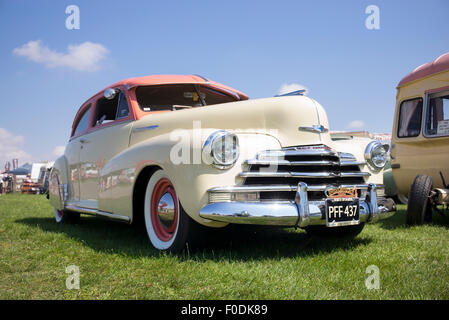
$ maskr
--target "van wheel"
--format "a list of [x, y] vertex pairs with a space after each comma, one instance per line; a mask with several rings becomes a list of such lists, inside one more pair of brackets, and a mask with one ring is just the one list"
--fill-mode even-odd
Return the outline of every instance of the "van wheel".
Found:
[[59, 210], [55, 208], [54, 210], [55, 212], [55, 219], [58, 224], [75, 224], [79, 222], [80, 218], [80, 214], [78, 213], [65, 210]]
[[316, 236], [333, 237], [335, 236], [353, 238], [357, 236], [357, 235], [361, 233], [364, 227], [365, 223], [361, 223], [356, 225], [337, 227], [315, 226], [305, 227], [308, 234]]
[[406, 223], [409, 225], [420, 225], [426, 222], [430, 222], [432, 217], [432, 209], [431, 204], [429, 198], [430, 193], [432, 189], [432, 179], [430, 176], [422, 175], [418, 175], [411, 186], [410, 192], [408, 198], [408, 205], [406, 215]]
[[201, 226], [187, 215], [180, 204], [179, 199], [173, 185], [168, 176], [163, 170], [157, 170], [150, 178], [147, 185], [144, 201], [144, 214], [146, 230], [150, 241], [154, 248], [161, 251], [165, 251], [173, 253], [178, 253], [188, 247], [189, 249], [198, 244], [198, 240], [200, 236]]

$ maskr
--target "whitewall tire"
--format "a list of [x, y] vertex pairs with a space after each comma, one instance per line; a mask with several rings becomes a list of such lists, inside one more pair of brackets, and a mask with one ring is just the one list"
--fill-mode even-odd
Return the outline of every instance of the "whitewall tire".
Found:
[[59, 210], [55, 208], [54, 210], [55, 218], [56, 223], [61, 224], [67, 224], [65, 223], [71, 224], [78, 223], [80, 219], [80, 214], [76, 212], [72, 212], [64, 210]]
[[189, 244], [193, 244], [194, 240], [198, 235], [200, 226], [188, 216], [183, 210], [173, 185], [167, 174], [162, 170], [157, 170], [150, 178], [147, 185], [144, 200], [144, 216], [145, 224], [148, 236], [151, 243], [157, 250], [177, 253], [186, 248]]

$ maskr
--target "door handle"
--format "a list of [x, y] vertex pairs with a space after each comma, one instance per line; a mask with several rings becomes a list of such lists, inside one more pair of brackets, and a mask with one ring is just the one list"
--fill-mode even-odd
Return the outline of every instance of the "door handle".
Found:
[[84, 139], [80, 139], [80, 143], [85, 144], [85, 143], [89, 143], [89, 141]]

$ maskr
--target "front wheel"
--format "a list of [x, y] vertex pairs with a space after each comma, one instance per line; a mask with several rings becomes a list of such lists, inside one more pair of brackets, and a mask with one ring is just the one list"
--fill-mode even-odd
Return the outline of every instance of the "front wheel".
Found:
[[202, 230], [201, 226], [187, 215], [180, 204], [179, 200], [174, 187], [167, 174], [162, 170], [158, 170], [150, 178], [147, 185], [144, 201], [144, 215], [146, 228], [149, 239], [154, 248], [161, 251], [165, 251], [173, 253], [179, 253], [187, 247], [190, 248], [198, 244], [199, 234]]
[[432, 215], [432, 210], [431, 203], [429, 199], [430, 194], [432, 189], [432, 179], [430, 176], [422, 175], [418, 175], [411, 186], [408, 198], [408, 205], [406, 215], [406, 223], [409, 225], [420, 225], [426, 222], [430, 222]]
[[326, 237], [331, 236], [335, 236], [353, 238], [357, 236], [363, 230], [365, 223], [361, 223], [357, 225], [344, 226], [340, 227], [313, 226], [307, 227], [306, 226], [306, 230], [308, 234], [316, 236], [324, 236]]

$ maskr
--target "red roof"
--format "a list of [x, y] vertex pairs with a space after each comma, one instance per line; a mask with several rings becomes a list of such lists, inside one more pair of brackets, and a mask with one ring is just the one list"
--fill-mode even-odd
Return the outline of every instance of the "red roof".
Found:
[[406, 76], [399, 82], [398, 87], [402, 86], [408, 83], [431, 75], [437, 73], [447, 70], [449, 70], [449, 52], [444, 54], [443, 54], [433, 61], [427, 63], [420, 66], [415, 69], [409, 74]]
[[120, 85], [125, 85], [131, 88], [137, 86], [153, 85], [172, 84], [199, 84], [208, 86], [227, 91], [233, 94], [233, 95], [237, 95], [239, 99], [244, 100], [248, 99], [247, 95], [237, 90], [230, 87], [197, 75], [149, 75], [151, 76], [146, 76], [126, 79], [115, 83], [107, 87], [112, 87]]

